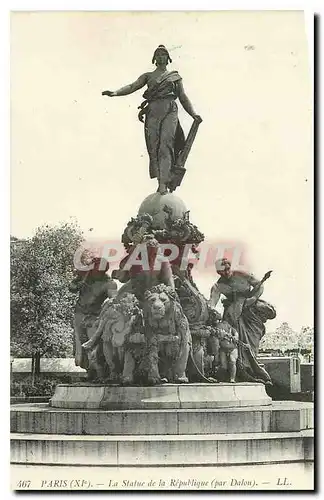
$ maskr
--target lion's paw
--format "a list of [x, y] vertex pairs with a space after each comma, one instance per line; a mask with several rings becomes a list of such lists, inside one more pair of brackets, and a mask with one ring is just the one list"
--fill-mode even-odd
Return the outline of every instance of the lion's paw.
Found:
[[121, 382], [123, 386], [128, 386], [133, 385], [134, 381], [131, 377], [124, 377]]
[[153, 386], [161, 384], [161, 378], [159, 377], [154, 376], [150, 376], [149, 378], [148, 376], [148, 385]]
[[178, 384], [187, 383], [189, 382], [188, 377], [184, 376], [176, 378], [175, 377], [175, 381], [174, 382]]

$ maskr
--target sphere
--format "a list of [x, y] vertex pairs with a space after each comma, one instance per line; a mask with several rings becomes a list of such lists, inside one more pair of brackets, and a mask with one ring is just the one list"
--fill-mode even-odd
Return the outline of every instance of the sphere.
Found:
[[[156, 192], [146, 197], [141, 204], [137, 214], [140, 215], [146, 213], [153, 217], [153, 225], [155, 229], [165, 229], [165, 219], [169, 217], [173, 220], [183, 217], [187, 210], [186, 206], [183, 201], [172, 193], [168, 193], [163, 195], [157, 192]], [[164, 210], [165, 208], [169, 209], [170, 215]]]

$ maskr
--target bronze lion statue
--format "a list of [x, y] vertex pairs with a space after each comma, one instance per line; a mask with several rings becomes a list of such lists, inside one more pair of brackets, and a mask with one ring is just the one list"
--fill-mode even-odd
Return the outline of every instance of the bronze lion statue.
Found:
[[175, 291], [164, 284], [158, 284], [145, 292], [143, 303], [144, 333], [146, 340], [146, 359], [147, 381], [149, 385], [156, 385], [163, 382], [182, 383], [187, 383], [188, 379], [185, 373], [191, 346], [191, 337], [188, 321], [183, 311]]

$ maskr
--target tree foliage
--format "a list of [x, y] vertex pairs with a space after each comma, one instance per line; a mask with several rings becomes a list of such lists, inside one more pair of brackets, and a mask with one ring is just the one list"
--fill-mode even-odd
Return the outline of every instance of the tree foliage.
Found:
[[313, 352], [314, 352], [314, 328], [312, 327], [307, 326], [303, 326], [300, 332], [298, 340], [298, 347], [302, 349], [308, 349]]
[[72, 325], [75, 296], [69, 292], [68, 285], [73, 275], [73, 255], [83, 239], [81, 230], [75, 222], [68, 222], [55, 226], [46, 225], [39, 227], [32, 238], [21, 240], [11, 237], [11, 354], [17, 356], [58, 356], [71, 355], [73, 343], [73, 332]]
[[296, 332], [289, 326], [287, 322], [283, 322], [274, 332], [268, 333], [264, 336], [260, 344], [260, 349], [271, 349], [284, 351], [288, 350], [301, 349], [307, 349], [313, 352], [314, 331], [313, 327], [306, 326], [302, 327], [300, 332]]

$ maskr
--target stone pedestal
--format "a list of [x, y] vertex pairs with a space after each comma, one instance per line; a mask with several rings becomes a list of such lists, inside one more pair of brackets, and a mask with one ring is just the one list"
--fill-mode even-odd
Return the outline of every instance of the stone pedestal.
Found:
[[246, 433], [195, 435], [134, 435], [130, 436], [92, 435], [79, 436], [73, 435], [33, 434], [15, 434], [12, 439], [11, 459], [12, 463], [46, 464], [59, 465], [108, 465], [120, 467], [127, 466], [171, 466], [257, 464], [280, 462], [298, 462], [306, 460], [312, 460], [312, 430], [304, 430], [299, 432], [271, 433]]
[[59, 385], [50, 403], [13, 405], [11, 411], [11, 460], [13, 464], [107, 466], [122, 468], [131, 466], [170, 467], [214, 466], [305, 462], [313, 460], [313, 404], [297, 402], [272, 402], [266, 393], [263, 384], [205, 384], [169, 385], [153, 387], [136, 387], [98, 386], [84, 383], [77, 385]]
[[61, 384], [56, 387], [56, 391], [50, 402], [51, 407], [56, 408], [77, 409], [75, 408], [92, 409], [124, 410], [139, 409], [154, 410], [161, 409], [199, 408], [203, 409], [212, 408], [231, 408], [261, 405], [270, 405], [272, 400], [266, 393], [264, 384], [245, 383], [193, 384], [166, 384], [161, 386], [145, 387], [127, 387], [87, 384], [82, 383], [77, 385]]
[[131, 410], [69, 409], [53, 408], [46, 404], [21, 404], [13, 405], [11, 411], [11, 432], [16, 433], [66, 435], [82, 436], [87, 435], [100, 436], [104, 435], [125, 436], [141, 435], [145, 436], [158, 435], [195, 435], [250, 433], [267, 433], [296, 432], [313, 428], [313, 404], [297, 402], [276, 402], [272, 405], [229, 408], [207, 409], [159, 409], [145, 410], [141, 409]]

